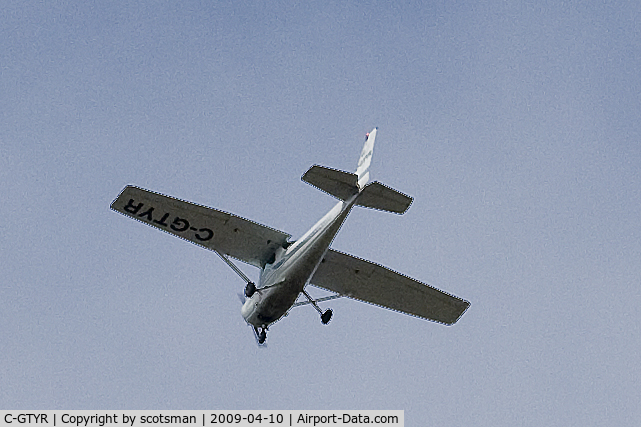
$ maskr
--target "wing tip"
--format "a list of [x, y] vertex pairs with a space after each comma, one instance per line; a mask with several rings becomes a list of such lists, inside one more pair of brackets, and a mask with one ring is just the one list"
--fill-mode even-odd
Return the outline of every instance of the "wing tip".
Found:
[[463, 308], [460, 312], [460, 313], [454, 320], [449, 323], [442, 323], [447, 326], [452, 326], [458, 322], [461, 318], [467, 311], [469, 308], [471, 304], [468, 300], [459, 299], [460, 303]]

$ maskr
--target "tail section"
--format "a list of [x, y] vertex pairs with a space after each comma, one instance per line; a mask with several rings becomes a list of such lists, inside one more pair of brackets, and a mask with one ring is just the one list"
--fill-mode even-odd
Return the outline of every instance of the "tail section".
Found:
[[412, 202], [412, 198], [377, 181], [368, 184], [369, 178], [369, 169], [377, 128], [368, 134], [360, 156], [356, 173], [351, 173], [316, 165], [311, 167], [303, 176], [302, 180], [339, 199], [345, 201], [358, 194], [355, 205], [401, 214], [408, 210]]

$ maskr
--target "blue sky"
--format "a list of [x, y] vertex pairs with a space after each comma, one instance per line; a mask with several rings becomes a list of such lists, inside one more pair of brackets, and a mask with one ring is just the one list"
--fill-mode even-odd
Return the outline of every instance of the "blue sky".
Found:
[[[5, 1], [0, 19], [0, 251], [0, 354], [0, 408], [95, 409], [404, 409], [407, 425], [637, 425], [641, 419], [639, 349], [641, 314], [641, 79], [641, 8], [637, 2], [308, 2], [143, 2]], [[326, 302], [335, 312], [331, 325], [322, 326], [312, 308], [298, 308], [270, 329], [268, 349], [259, 349], [240, 315], [241, 280], [212, 253], [118, 215], [108, 206], [127, 183], [224, 210], [299, 236], [335, 203], [330, 197], [299, 181], [312, 164], [355, 171], [364, 133], [379, 126], [370, 176], [416, 198], [403, 217], [359, 208], [350, 215], [332, 247], [384, 265], [469, 300], [473, 305], [455, 327], [445, 327], [349, 300]]]

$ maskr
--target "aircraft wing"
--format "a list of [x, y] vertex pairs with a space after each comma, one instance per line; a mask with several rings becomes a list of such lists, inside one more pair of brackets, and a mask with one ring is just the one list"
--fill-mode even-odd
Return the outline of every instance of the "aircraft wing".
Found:
[[453, 325], [469, 307], [470, 303], [382, 266], [353, 256], [330, 249], [310, 280], [310, 284], [351, 298], [447, 325]]
[[132, 186], [127, 186], [113, 202], [110, 208], [122, 214], [211, 250], [215, 250], [249, 264], [259, 267], [263, 265], [279, 246], [284, 245], [290, 235], [225, 212], [191, 203]]

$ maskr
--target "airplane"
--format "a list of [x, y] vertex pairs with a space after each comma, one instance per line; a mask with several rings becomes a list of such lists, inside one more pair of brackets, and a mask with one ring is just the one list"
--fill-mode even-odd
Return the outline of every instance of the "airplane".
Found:
[[[399, 214], [405, 213], [412, 202], [412, 198], [377, 181], [369, 182], [369, 168], [378, 127], [367, 134], [355, 173], [314, 165], [302, 176], [301, 180], [339, 199], [338, 203], [299, 239], [292, 242], [289, 234], [219, 210], [195, 204], [129, 185], [125, 187], [110, 207], [115, 211], [215, 252], [246, 282], [241, 314], [247, 324], [252, 327], [258, 344], [264, 345], [269, 327], [288, 314], [293, 307], [310, 304], [319, 312], [321, 324], [328, 324], [333, 314], [331, 309], [321, 310], [319, 303], [341, 297], [346, 297], [446, 325], [454, 325], [467, 309], [469, 302], [382, 266], [330, 248], [332, 242], [354, 205]], [[234, 264], [230, 257], [261, 269], [257, 286]], [[306, 290], [307, 284], [333, 292], [329, 297], [313, 299]], [[297, 302], [302, 294], [304, 300]]]

